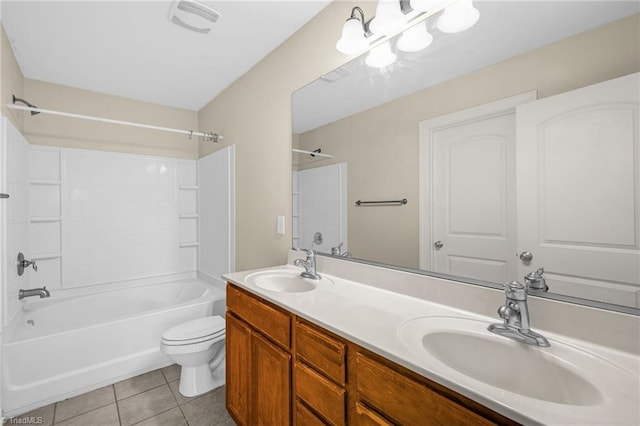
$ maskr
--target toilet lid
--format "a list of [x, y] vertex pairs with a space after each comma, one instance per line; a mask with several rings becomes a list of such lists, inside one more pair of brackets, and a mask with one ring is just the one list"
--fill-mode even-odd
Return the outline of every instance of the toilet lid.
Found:
[[171, 328], [163, 333], [162, 338], [168, 341], [184, 341], [188, 340], [201, 339], [209, 336], [213, 337], [225, 331], [225, 320], [220, 316], [209, 316], [190, 321]]

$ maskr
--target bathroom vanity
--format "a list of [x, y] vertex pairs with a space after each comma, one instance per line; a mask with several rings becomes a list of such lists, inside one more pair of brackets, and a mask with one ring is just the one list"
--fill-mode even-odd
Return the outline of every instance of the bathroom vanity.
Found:
[[[319, 271], [323, 279], [317, 281], [298, 278], [302, 269], [291, 265], [227, 274], [227, 410], [238, 424], [355, 425], [473, 424], [636, 423], [640, 420], [637, 408], [640, 369], [638, 355], [541, 329], [552, 345], [548, 348], [533, 347], [490, 333], [485, 327], [500, 318], [478, 315], [485, 312], [480, 305], [499, 307], [505, 295], [493, 289], [484, 289], [429, 277], [419, 277], [369, 266], [349, 266], [362, 280], [352, 281], [331, 258], [320, 258]], [[639, 324], [637, 317], [624, 316], [621, 320], [622, 332], [631, 331]], [[544, 316], [535, 300], [532, 307], [532, 328], [536, 330], [536, 319]], [[554, 307], [547, 307], [545, 316], [554, 316]], [[460, 301], [449, 305], [441, 304], [445, 299]]]
[[237, 287], [229, 283], [227, 290], [227, 409], [239, 425], [260, 424], [288, 425], [294, 417], [294, 423], [300, 425], [349, 424], [372, 425], [412, 424], [426, 424], [425, 419], [431, 419], [432, 424], [466, 425], [513, 424], [517, 423], [473, 401], [329, 331]]

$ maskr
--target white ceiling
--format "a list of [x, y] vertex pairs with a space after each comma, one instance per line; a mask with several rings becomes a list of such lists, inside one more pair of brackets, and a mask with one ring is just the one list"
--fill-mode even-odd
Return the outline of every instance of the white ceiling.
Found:
[[155, 0], [149, 1], [20, 1], [2, 0], [1, 11], [2, 23], [7, 33], [24, 76], [28, 78], [195, 111], [200, 109], [295, 32], [328, 4], [329, 0], [265, 1], [203, 1], [222, 15], [209, 34], [194, 33], [169, 22], [170, 1]]
[[[474, 3], [480, 12], [480, 19], [473, 28], [458, 34], [443, 34], [434, 27], [438, 14], [427, 20], [429, 30], [434, 36], [433, 44], [423, 51], [410, 54], [400, 52], [396, 63], [381, 70], [364, 65], [364, 55], [326, 75], [331, 82], [321, 78], [296, 92], [293, 98], [294, 106], [293, 129], [295, 133], [301, 133], [390, 101], [397, 98], [505, 60], [517, 55], [639, 12], [640, 4], [637, 0], [570, 0], [566, 1], [546, 0], [531, 1], [521, 0], [476, 0]], [[559, 78], [572, 78], [560, 74]]]

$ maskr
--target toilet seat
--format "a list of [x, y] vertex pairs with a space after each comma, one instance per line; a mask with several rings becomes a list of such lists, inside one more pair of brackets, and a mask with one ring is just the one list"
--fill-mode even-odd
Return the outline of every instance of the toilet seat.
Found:
[[192, 345], [200, 343], [216, 341], [225, 338], [225, 320], [220, 316], [209, 316], [190, 321], [171, 328], [163, 333], [161, 341], [163, 345], [170, 346], [181, 346]]

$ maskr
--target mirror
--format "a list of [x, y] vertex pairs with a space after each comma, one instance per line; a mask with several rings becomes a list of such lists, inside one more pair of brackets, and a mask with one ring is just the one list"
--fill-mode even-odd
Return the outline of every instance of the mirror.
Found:
[[[509, 2], [475, 1], [481, 17], [473, 28], [458, 34], [443, 34], [436, 29], [437, 14], [424, 21], [435, 39], [427, 49], [414, 53], [397, 52], [398, 60], [383, 70], [365, 65], [366, 53], [295, 92], [293, 96], [293, 247], [315, 249], [324, 254], [441, 276], [466, 282], [497, 287], [543, 268], [549, 291], [533, 290], [532, 294], [638, 314], [640, 303], [640, 164], [637, 124], [639, 53], [639, 3], [621, 1]], [[620, 105], [607, 96], [631, 97], [624, 112], [601, 105]], [[534, 137], [544, 129], [544, 140]]]

